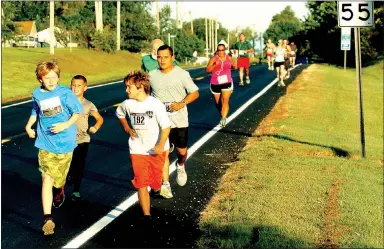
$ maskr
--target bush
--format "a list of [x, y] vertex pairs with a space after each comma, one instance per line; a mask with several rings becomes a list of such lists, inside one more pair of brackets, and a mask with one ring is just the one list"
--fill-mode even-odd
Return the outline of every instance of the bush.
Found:
[[103, 31], [102, 32], [98, 31], [93, 32], [90, 36], [91, 39], [90, 44], [95, 50], [100, 51], [104, 51], [109, 53], [113, 53], [117, 50], [116, 43], [116, 34], [115, 32], [110, 30], [109, 27], [105, 27]]

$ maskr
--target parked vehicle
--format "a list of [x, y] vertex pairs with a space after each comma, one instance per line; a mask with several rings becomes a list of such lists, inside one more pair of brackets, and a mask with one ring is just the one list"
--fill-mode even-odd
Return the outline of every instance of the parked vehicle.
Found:
[[25, 35], [20, 35], [16, 36], [14, 41], [12, 41], [12, 46], [15, 47], [32, 47], [36, 48], [38, 45], [38, 41], [36, 37]]

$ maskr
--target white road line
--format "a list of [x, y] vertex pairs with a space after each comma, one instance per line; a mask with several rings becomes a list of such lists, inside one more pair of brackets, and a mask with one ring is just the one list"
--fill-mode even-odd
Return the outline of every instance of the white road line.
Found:
[[[122, 81], [121, 79], [120, 81], [116, 81], [104, 84], [97, 85], [93, 86], [89, 86], [88, 89], [96, 88], [104, 86], [113, 85], [111, 84], [121, 83]], [[2, 108], [0, 109], [5, 109], [10, 107], [19, 105], [31, 102], [31, 100], [27, 100], [25, 101], [24, 101], [8, 105], [0, 107]], [[203, 68], [204, 67], [200, 67], [198, 68], [192, 68], [186, 69], [187, 71], [191, 71]]]
[[[115, 219], [130, 207], [135, 204], [138, 200], [137, 194], [135, 193], [128, 197], [120, 204], [86, 230], [73, 239], [62, 248], [78, 248], [81, 246], [95, 235]], [[250, 99], [244, 104], [235, 112], [227, 118], [227, 123], [231, 122], [234, 119], [239, 115], [250, 105], [261, 96], [266, 92], [275, 84], [279, 81], [275, 78], [270, 84], [266, 86], [263, 90], [256, 95]], [[199, 148], [222, 128], [220, 125], [217, 125], [188, 149], [188, 158], [194, 154]], [[176, 170], [176, 160], [170, 164], [170, 174]], [[299, 64], [294, 67], [295, 68], [302, 64]]]

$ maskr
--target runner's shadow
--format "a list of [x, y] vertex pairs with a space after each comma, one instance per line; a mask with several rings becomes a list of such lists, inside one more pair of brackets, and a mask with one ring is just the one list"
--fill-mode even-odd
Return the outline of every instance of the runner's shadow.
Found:
[[291, 138], [287, 136], [276, 134], [267, 134], [265, 135], [257, 135], [254, 137], [272, 137], [296, 143], [302, 144], [319, 147], [329, 149], [333, 152], [335, 156], [340, 157], [348, 158], [351, 156], [349, 152], [340, 148], [318, 144], [310, 142], [302, 141]]

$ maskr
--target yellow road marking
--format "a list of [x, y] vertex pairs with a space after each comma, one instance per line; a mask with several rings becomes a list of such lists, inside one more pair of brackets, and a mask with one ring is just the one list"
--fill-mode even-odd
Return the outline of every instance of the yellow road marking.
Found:
[[201, 77], [194, 78], [194, 80], [198, 80], [196, 81], [204, 79], [206, 77], [203, 76]]

